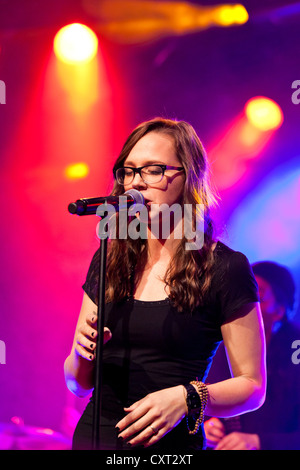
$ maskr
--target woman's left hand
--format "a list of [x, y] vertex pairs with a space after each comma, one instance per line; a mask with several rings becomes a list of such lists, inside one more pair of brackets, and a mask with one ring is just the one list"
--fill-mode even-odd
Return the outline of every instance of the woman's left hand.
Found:
[[141, 445], [148, 447], [157, 442], [166, 434], [174, 428], [184, 417], [187, 413], [186, 396], [185, 388], [181, 385], [148, 394], [147, 396], [131, 405], [129, 408], [123, 408], [128, 414], [120, 421], [116, 425], [120, 432], [118, 437], [123, 439], [133, 446]]

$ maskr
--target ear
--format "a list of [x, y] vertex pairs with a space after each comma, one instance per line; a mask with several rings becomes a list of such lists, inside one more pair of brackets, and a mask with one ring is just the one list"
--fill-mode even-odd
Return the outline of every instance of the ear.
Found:
[[279, 304], [278, 305], [276, 311], [276, 316], [275, 321], [279, 321], [283, 319], [282, 318], [285, 316], [286, 310], [286, 309], [283, 305]]

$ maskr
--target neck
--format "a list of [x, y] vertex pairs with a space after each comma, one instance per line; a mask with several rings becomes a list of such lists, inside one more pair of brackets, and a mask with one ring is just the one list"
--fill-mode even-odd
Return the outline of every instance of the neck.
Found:
[[168, 265], [169, 261], [174, 255], [179, 244], [181, 240], [179, 239], [175, 239], [172, 231], [170, 238], [164, 239], [155, 237], [153, 233], [149, 229], [148, 231], [147, 245], [148, 249], [148, 264], [152, 264], [161, 263]]

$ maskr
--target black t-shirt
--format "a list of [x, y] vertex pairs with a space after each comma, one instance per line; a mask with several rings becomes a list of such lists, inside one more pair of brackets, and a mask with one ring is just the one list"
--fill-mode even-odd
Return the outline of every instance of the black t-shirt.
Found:
[[[257, 285], [247, 258], [243, 254], [232, 250], [219, 241], [214, 251], [215, 263], [211, 286], [203, 306], [199, 307], [193, 312], [179, 312], [170, 304], [169, 299], [151, 302], [127, 299], [117, 303], [107, 303], [105, 311], [105, 325], [112, 331], [112, 339], [104, 346], [103, 357], [103, 383], [102, 412], [105, 419], [116, 423], [124, 414], [123, 408], [142, 398], [149, 393], [165, 388], [187, 383], [197, 378], [205, 382], [214, 354], [222, 340], [221, 325], [230, 320], [239, 309], [245, 304], [258, 301]], [[83, 289], [92, 301], [97, 303], [99, 268], [99, 249], [92, 260]], [[189, 436], [181, 425], [181, 433], [185, 432]]]

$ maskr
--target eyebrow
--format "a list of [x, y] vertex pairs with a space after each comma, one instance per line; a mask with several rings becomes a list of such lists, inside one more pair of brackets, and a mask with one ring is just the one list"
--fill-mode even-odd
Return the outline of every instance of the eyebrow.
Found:
[[[158, 160], [146, 160], [143, 165], [140, 166], [142, 166], [159, 164], [163, 165], [167, 165], [166, 163]], [[135, 167], [133, 162], [129, 161], [130, 162], [123, 163], [123, 166], [130, 166]]]

